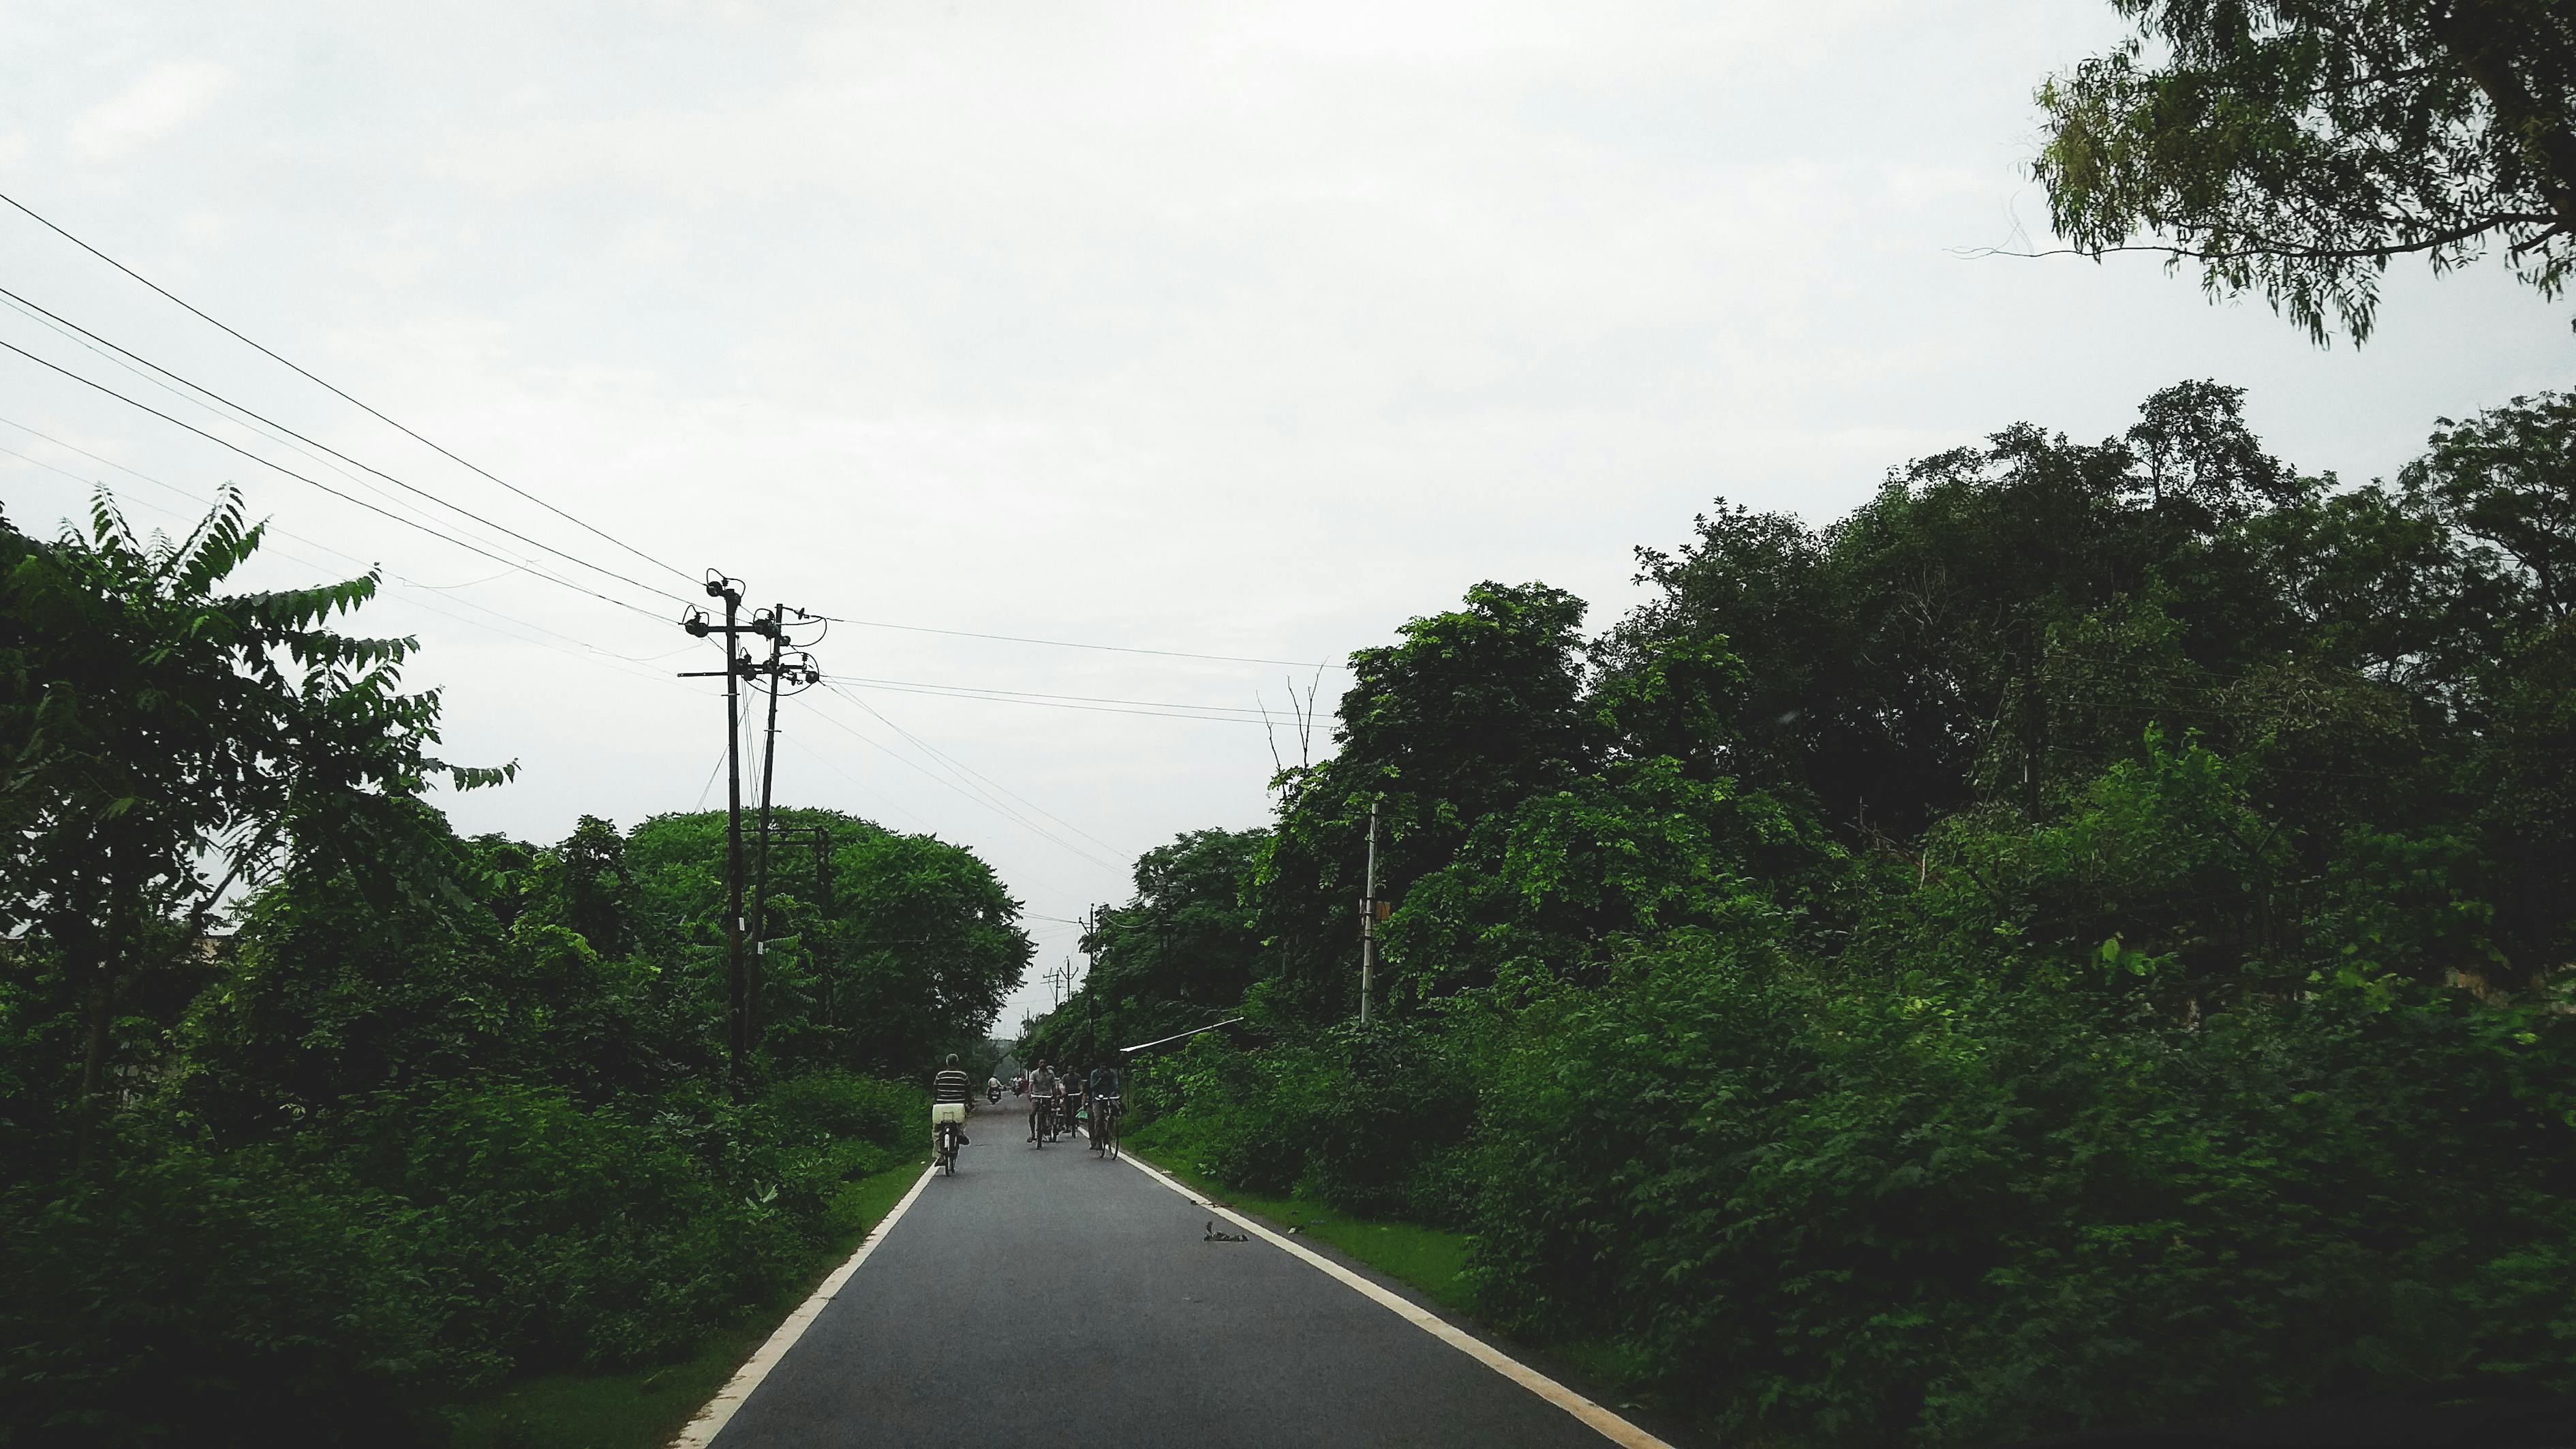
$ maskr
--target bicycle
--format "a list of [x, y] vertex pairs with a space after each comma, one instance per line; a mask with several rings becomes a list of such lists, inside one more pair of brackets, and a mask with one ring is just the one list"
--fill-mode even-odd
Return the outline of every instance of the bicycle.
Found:
[[[934, 1106], [935, 1135], [934, 1169], [952, 1177], [955, 1173], [958, 1154], [964, 1135], [965, 1103], [943, 1103]], [[953, 1113], [942, 1109], [955, 1108]]]
[[1105, 1160], [1117, 1160], [1119, 1156], [1119, 1120], [1122, 1114], [1121, 1097], [1112, 1095], [1093, 1099], [1090, 1133], [1093, 1150], [1102, 1154]]

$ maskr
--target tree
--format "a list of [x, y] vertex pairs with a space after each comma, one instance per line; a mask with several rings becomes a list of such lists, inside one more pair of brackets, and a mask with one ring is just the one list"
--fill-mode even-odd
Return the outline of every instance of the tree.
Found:
[[560, 867], [563, 924], [585, 938], [602, 955], [617, 955], [625, 949], [627, 937], [624, 839], [610, 822], [586, 813], [578, 819], [574, 832], [552, 852]]
[[[1033, 948], [1019, 921], [1020, 905], [973, 852], [928, 836], [899, 835], [864, 820], [826, 810], [781, 809], [775, 819], [785, 830], [829, 832], [828, 890], [803, 840], [773, 845], [773, 882], [759, 1036], [760, 1060], [779, 1068], [828, 1065], [899, 1075], [926, 1072], [940, 1055], [978, 1043], [1021, 978]], [[657, 816], [640, 823], [624, 842], [623, 895], [632, 905], [626, 935], [677, 992], [692, 997], [684, 1010], [711, 1029], [720, 1018], [715, 1010], [724, 904], [724, 815], [715, 812]]]
[[2438, 272], [2465, 265], [2499, 244], [2520, 277], [2554, 299], [2576, 265], [2576, 7], [2554, 0], [2111, 0], [2135, 30], [2121, 46], [2048, 81], [2037, 94], [2049, 131], [2032, 171], [2048, 191], [2054, 228], [2082, 253], [2148, 249], [2200, 265], [2204, 289], [2214, 298], [2258, 290], [2322, 344], [2336, 327], [2362, 343], [2375, 323], [2379, 277], [2396, 257], [2422, 254]]
[[1412, 878], [1444, 865], [1479, 820], [1538, 791], [1562, 788], [1592, 771], [1608, 739], [1598, 711], [1584, 698], [1583, 600], [1541, 583], [1512, 586], [1486, 581], [1469, 590], [1461, 608], [1407, 621], [1396, 645], [1353, 653], [1354, 682], [1339, 701], [1338, 756], [1309, 769], [1288, 772], [1289, 798], [1258, 857], [1249, 888], [1272, 959], [1270, 998], [1293, 1014], [1322, 1020], [1339, 1015], [1356, 1001], [1356, 915], [1372, 803], [1381, 804], [1379, 896], [1398, 897]]
[[2433, 501], [2443, 522], [2470, 542], [2478, 564], [2506, 584], [2514, 596], [2507, 611], [2524, 625], [2561, 623], [2576, 615], [2576, 395], [2545, 393], [2536, 398], [2520, 397], [2461, 422], [2443, 419], [2426, 456], [2405, 468], [2400, 481]]
[[[359, 859], [381, 867], [417, 853], [426, 823], [419, 797], [440, 770], [460, 789], [500, 781], [511, 771], [446, 768], [426, 752], [437, 739], [438, 696], [398, 691], [413, 640], [344, 637], [324, 625], [374, 597], [378, 576], [279, 592], [224, 594], [219, 586], [257, 551], [263, 528], [246, 522], [240, 492], [228, 488], [213, 511], [183, 539], [139, 540], [103, 491], [94, 500], [88, 536], [69, 531], [48, 546], [0, 526], [0, 759], [6, 759], [7, 868], [0, 872], [0, 928], [34, 932], [60, 956], [88, 1018], [77, 1093], [86, 1120], [105, 1094], [120, 1003], [135, 976], [170, 966], [191, 946], [228, 890], [287, 866], [316, 869]], [[360, 873], [379, 892], [419, 888], [427, 876], [380, 868]]]
[[1268, 831], [1193, 830], [1141, 854], [1133, 866], [1134, 894], [1126, 904], [1101, 909], [1080, 942], [1093, 963], [1080, 991], [1022, 1032], [1022, 1055], [1064, 1061], [1094, 1059], [1095, 1050], [1140, 1042], [1207, 1024], [1234, 1013], [1267, 959], [1243, 892]]

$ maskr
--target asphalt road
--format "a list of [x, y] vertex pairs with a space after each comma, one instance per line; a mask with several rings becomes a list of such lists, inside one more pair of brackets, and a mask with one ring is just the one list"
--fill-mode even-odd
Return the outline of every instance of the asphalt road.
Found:
[[1131, 1166], [1099, 1159], [1078, 1139], [1030, 1147], [1016, 1097], [995, 1108], [978, 1101], [956, 1177], [936, 1177], [717, 1436], [714, 1449], [825, 1449], [873, 1445], [1155, 1449], [1165, 1446], [1536, 1446], [1596, 1449], [1608, 1442], [1567, 1413], [1268, 1242], [1203, 1242], [1207, 1213]]

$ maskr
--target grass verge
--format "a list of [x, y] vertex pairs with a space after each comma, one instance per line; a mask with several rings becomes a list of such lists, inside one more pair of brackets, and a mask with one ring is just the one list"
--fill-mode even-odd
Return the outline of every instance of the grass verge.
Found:
[[560, 1373], [531, 1376], [460, 1407], [454, 1442], [458, 1449], [654, 1449], [666, 1444], [731, 1377], [794, 1307], [846, 1258], [910, 1188], [923, 1169], [916, 1163], [848, 1183], [834, 1203], [835, 1240], [801, 1288], [709, 1336], [694, 1355], [676, 1362], [617, 1373]]
[[[1416, 1289], [1442, 1308], [1472, 1318], [1477, 1308], [1465, 1272], [1473, 1236], [1417, 1224], [1367, 1219], [1299, 1197], [1272, 1198], [1235, 1189], [1196, 1170], [1195, 1145], [1170, 1117], [1128, 1134], [1122, 1144], [1144, 1161], [1205, 1195], [1282, 1231], [1321, 1241], [1379, 1273]], [[1641, 1355], [1635, 1348], [1610, 1339], [1583, 1338], [1546, 1341], [1545, 1351], [1610, 1393], [1608, 1399], [1619, 1410], [1634, 1410], [1663, 1397], [1647, 1390]]]
[[1226, 1186], [1197, 1171], [1187, 1142], [1171, 1132], [1168, 1118], [1145, 1127], [1121, 1142], [1150, 1164], [1208, 1196], [1261, 1219], [1281, 1232], [1318, 1240], [1381, 1273], [1416, 1289], [1444, 1308], [1464, 1314], [1474, 1311], [1473, 1295], [1465, 1275], [1471, 1236], [1417, 1224], [1366, 1219], [1302, 1198], [1270, 1198]]

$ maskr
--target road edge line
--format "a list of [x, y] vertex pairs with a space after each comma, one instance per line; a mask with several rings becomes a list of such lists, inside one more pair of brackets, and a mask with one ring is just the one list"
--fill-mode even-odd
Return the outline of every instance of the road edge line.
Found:
[[1346, 1268], [1262, 1224], [1211, 1199], [1130, 1154], [1122, 1153], [1120, 1159], [1191, 1202], [1223, 1217], [1321, 1271], [1572, 1416], [1624, 1449], [1675, 1449], [1669, 1444], [1610, 1410], [1394, 1292]]
[[889, 1212], [871, 1230], [851, 1256], [822, 1281], [813, 1294], [794, 1310], [734, 1375], [669, 1443], [668, 1449], [707, 1449], [748, 1399], [923, 1192], [937, 1170], [934, 1162]]

